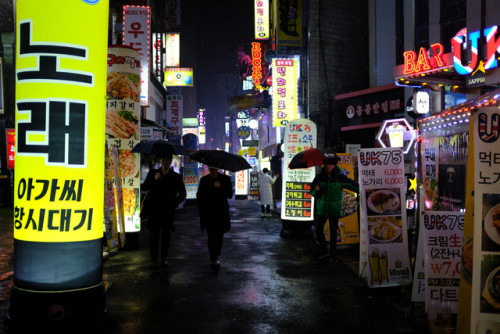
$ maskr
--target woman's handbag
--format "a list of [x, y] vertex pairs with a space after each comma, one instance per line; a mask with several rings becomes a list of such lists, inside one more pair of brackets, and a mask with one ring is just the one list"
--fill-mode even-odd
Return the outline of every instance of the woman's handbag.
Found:
[[149, 228], [149, 222], [148, 218], [151, 208], [151, 202], [149, 198], [149, 192], [147, 192], [144, 197], [141, 203], [140, 212], [141, 223], [147, 228]]

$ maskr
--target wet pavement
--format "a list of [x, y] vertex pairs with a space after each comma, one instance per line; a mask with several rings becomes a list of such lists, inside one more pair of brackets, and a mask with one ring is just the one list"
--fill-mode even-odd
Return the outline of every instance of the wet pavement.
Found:
[[[309, 232], [294, 233], [286, 238], [280, 237], [282, 225], [277, 215], [272, 218], [261, 218], [259, 203], [245, 200], [232, 200], [231, 204], [232, 230], [226, 234], [221, 259], [221, 270], [217, 275], [210, 270], [205, 234], [200, 231], [196, 205], [188, 205], [177, 213], [177, 230], [173, 234], [169, 259], [171, 266], [154, 273], [149, 267], [148, 231], [141, 232], [135, 242], [129, 239], [127, 247], [105, 261], [103, 267], [104, 281], [110, 284], [106, 294], [107, 310], [97, 331], [103, 333], [318, 333], [427, 333], [425, 316], [420, 308], [410, 303], [410, 287], [368, 289], [358, 274], [359, 250], [354, 245], [339, 248], [338, 256], [341, 263], [314, 260], [318, 249]], [[12, 279], [10, 253], [3, 248], [0, 261], [0, 317], [6, 318], [9, 302], [9, 285]], [[8, 248], [11, 228], [0, 227], [0, 247]], [[0, 321], [0, 333], [11, 333], [4, 323]]]

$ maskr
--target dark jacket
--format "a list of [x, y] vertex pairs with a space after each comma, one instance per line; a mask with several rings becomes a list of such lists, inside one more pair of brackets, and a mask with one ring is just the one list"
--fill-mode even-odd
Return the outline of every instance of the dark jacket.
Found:
[[[199, 208], [200, 222], [202, 230], [206, 228], [208, 232], [212, 231], [216, 231], [224, 233], [230, 230], [230, 219], [228, 199], [232, 198], [233, 192], [231, 180], [229, 177], [223, 174], [219, 173], [217, 178], [212, 178], [211, 175], [205, 175], [200, 180], [197, 196], [198, 208]], [[218, 189], [213, 185], [217, 179], [221, 185]]]
[[[324, 169], [315, 177], [311, 185], [311, 193], [316, 199], [315, 205], [316, 215], [328, 217], [341, 217], [343, 205], [343, 189], [348, 189], [359, 193], [359, 187], [357, 183], [343, 174], [341, 168], [335, 165], [330, 178]], [[320, 185], [320, 192], [315, 192], [316, 185]]]
[[159, 172], [161, 173], [161, 169], [151, 169], [142, 186], [143, 190], [148, 191], [141, 213], [141, 217], [149, 217], [150, 223], [158, 221], [164, 221], [171, 224], [175, 215], [175, 210], [181, 202], [183, 202], [186, 197], [186, 192], [182, 177], [179, 174], [172, 170], [171, 170], [156, 181], [155, 174]]

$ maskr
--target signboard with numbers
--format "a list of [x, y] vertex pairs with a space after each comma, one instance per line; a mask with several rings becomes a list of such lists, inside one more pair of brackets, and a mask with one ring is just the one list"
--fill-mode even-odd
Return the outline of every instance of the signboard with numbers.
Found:
[[401, 148], [385, 148], [383, 149], [361, 149], [358, 153], [361, 202], [362, 201], [364, 227], [361, 232], [366, 234], [362, 239], [366, 244], [361, 255], [367, 264], [368, 272], [368, 286], [373, 287], [378, 287], [404, 285], [410, 284], [412, 279], [411, 268], [409, 260], [407, 230], [404, 169], [404, 155]]
[[[489, 322], [496, 322], [496, 325], [489, 325], [490, 331], [483, 329], [485, 333], [499, 329], [500, 302], [500, 192], [499, 188], [500, 180], [499, 172], [500, 160], [500, 131], [498, 126], [500, 118], [500, 113], [498, 107], [487, 107], [479, 109], [473, 113], [474, 145], [473, 151], [474, 159], [474, 213], [473, 247], [471, 322], [470, 332], [482, 327], [486, 328]], [[464, 262], [468, 261], [469, 254], [464, 254]], [[467, 251], [464, 245], [464, 253]]]
[[[100, 239], [103, 235], [102, 217], [104, 198], [103, 174], [104, 170], [104, 139], [105, 117], [103, 110], [106, 73], [108, 2], [104, 0], [92, 6], [84, 1], [74, 2], [59, 1], [45, 2], [17, 1], [16, 31], [18, 44], [16, 51], [16, 153], [14, 228], [14, 238], [18, 240], [41, 242], [68, 242]], [[88, 21], [89, 17], [93, 18], [91, 25]], [[79, 13], [74, 16], [67, 13]]]
[[430, 313], [430, 310], [434, 307], [441, 307], [444, 303], [452, 313], [457, 313], [458, 299], [458, 291], [460, 279], [460, 270], [462, 257], [464, 217], [464, 212], [442, 211], [423, 211], [421, 218], [421, 227], [423, 231], [425, 286], [425, 303], [426, 313]]
[[316, 147], [317, 134], [316, 125], [312, 121], [305, 119], [296, 119], [289, 122], [285, 127], [284, 140], [284, 170], [282, 192], [282, 202], [281, 219], [303, 221], [310, 221], [314, 220], [314, 201], [310, 192], [310, 184], [313, 180], [315, 176], [315, 167], [304, 169], [288, 169], [289, 163], [296, 154], [313, 147]]

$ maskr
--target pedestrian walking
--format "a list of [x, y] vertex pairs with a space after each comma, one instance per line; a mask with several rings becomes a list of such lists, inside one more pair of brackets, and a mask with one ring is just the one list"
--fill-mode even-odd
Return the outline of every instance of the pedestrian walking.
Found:
[[274, 208], [277, 212], [279, 210], [281, 206], [282, 194], [282, 177], [278, 170], [274, 170], [272, 174], [277, 176], [277, 177], [274, 183], [273, 188], [273, 196]]
[[208, 247], [210, 258], [210, 266], [212, 270], [218, 272], [220, 268], [220, 258], [223, 242], [224, 234], [231, 229], [228, 199], [232, 198], [233, 194], [233, 190], [231, 180], [229, 176], [220, 173], [217, 168], [209, 167], [210, 173], [202, 177], [200, 181], [197, 193], [197, 200], [198, 204], [201, 228], [202, 232], [206, 229], [208, 237]]
[[168, 254], [170, 246], [171, 232], [175, 230], [174, 223], [175, 211], [179, 204], [185, 200], [186, 196], [186, 192], [182, 177], [170, 168], [172, 161], [172, 155], [168, 154], [160, 157], [161, 167], [158, 169], [151, 169], [148, 174], [143, 184], [143, 189], [147, 191], [143, 206], [145, 213], [141, 213], [141, 217], [147, 216], [150, 233], [150, 258], [151, 260], [150, 269], [155, 270], [159, 269], [158, 258], [160, 252], [160, 266], [169, 267]]
[[[335, 154], [325, 154], [322, 170], [314, 179], [311, 185], [311, 194], [316, 198], [315, 227], [315, 233], [321, 249], [318, 259], [329, 258], [331, 262], [338, 262], [336, 255], [338, 221], [342, 214], [343, 200], [343, 189], [348, 189], [359, 193], [359, 185], [353, 180], [344, 175], [341, 169], [337, 164], [341, 159]], [[323, 230], [326, 220], [328, 220], [330, 233], [329, 252], [326, 242]]]
[[261, 217], [272, 217], [270, 209], [271, 205], [273, 205], [273, 194], [272, 187], [277, 178], [276, 174], [273, 178], [269, 174], [269, 170], [265, 167], [259, 175], [258, 183], [259, 191], [261, 206]]

